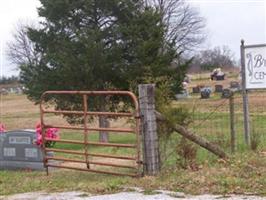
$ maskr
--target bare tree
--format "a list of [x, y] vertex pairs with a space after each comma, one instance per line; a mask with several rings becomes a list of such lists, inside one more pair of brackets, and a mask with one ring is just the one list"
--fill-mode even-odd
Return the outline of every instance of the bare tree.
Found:
[[216, 47], [212, 49], [209, 49], [201, 51], [198, 55], [195, 56], [193, 63], [193, 65], [196, 65], [201, 67], [201, 69], [210, 70], [215, 68], [219, 68], [232, 67], [236, 66], [236, 62], [234, 56], [234, 55], [228, 46], [223, 46], [221, 47]]
[[162, 22], [166, 29], [166, 33], [165, 37], [166, 41], [171, 43], [175, 45], [178, 51], [193, 50], [201, 44], [202, 44], [205, 39], [204, 29], [205, 27], [205, 22], [204, 18], [200, 16], [198, 11], [192, 7], [183, 0], [145, 0], [145, 6], [152, 6], [156, 8], [160, 12], [162, 16]]
[[25, 64], [32, 65], [30, 66], [36, 65], [40, 62], [41, 56], [38, 52], [34, 50], [34, 45], [29, 38], [27, 32], [29, 28], [34, 27], [34, 25], [32, 24], [19, 22], [16, 26], [13, 35], [13, 40], [7, 43], [7, 54], [8, 58], [12, 63], [17, 65], [19, 67]]

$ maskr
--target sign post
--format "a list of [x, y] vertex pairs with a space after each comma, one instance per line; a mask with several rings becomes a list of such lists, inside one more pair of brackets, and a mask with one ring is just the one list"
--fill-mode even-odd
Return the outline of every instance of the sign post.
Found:
[[250, 131], [249, 119], [248, 96], [248, 90], [255, 89], [261, 89], [266, 88], [266, 44], [250, 45], [244, 45], [244, 40], [241, 40], [240, 53], [241, 51], [241, 65], [242, 85], [243, 107], [244, 118], [244, 122], [245, 140], [246, 144], [250, 145]]
[[250, 132], [249, 115], [248, 100], [248, 96], [246, 86], [246, 78], [245, 61], [245, 57], [244, 40], [241, 40], [240, 53], [241, 51], [241, 67], [242, 85], [242, 89], [243, 105], [244, 123], [244, 135], [245, 141], [247, 145], [250, 145]]

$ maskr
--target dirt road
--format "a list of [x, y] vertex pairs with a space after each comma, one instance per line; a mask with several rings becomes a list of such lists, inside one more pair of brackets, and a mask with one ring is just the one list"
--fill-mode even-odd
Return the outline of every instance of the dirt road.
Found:
[[0, 200], [178, 200], [218, 200], [216, 199], [223, 200], [266, 200], [266, 197], [262, 197], [247, 195], [229, 195], [225, 196], [217, 195], [200, 195], [198, 196], [186, 195], [182, 193], [163, 191], [154, 191], [155, 194], [146, 195], [140, 192], [124, 192], [113, 194], [93, 196], [89, 194], [81, 192], [74, 192], [54, 193], [50, 193], [50, 194], [43, 192], [27, 193], [8, 196], [0, 196]]

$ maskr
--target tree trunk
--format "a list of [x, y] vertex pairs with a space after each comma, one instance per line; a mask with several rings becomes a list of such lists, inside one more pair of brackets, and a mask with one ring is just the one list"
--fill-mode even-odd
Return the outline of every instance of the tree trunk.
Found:
[[[109, 126], [109, 122], [106, 116], [99, 116], [99, 127], [102, 128], [108, 128]], [[100, 131], [99, 134], [99, 141], [102, 142], [108, 142], [109, 140], [109, 133], [106, 131]]]
[[[103, 115], [99, 116], [99, 127], [102, 128], [108, 128], [109, 126], [109, 122], [107, 116], [101, 116]], [[105, 143], [109, 141], [109, 133], [106, 131], [99, 131], [99, 141], [101, 142], [105, 142]], [[101, 112], [105, 112], [107, 110], [106, 107], [106, 98], [104, 97], [100, 99], [100, 110]]]
[[[218, 146], [210, 142], [204, 138], [200, 136], [193, 133], [186, 128], [180, 125], [176, 124], [177, 125], [174, 125], [173, 129], [181, 135], [188, 139], [189, 140], [197, 144], [206, 149], [212, 153], [216, 155], [221, 158], [226, 158], [228, 157], [226, 153]], [[157, 120], [162, 121], [166, 121], [167, 119], [160, 113], [156, 111], [156, 116]]]

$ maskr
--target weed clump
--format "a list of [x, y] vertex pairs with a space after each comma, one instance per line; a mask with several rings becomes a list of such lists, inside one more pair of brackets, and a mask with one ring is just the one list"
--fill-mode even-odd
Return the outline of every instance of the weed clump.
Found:
[[197, 147], [186, 139], [175, 133], [174, 126], [177, 124], [187, 128], [192, 121], [192, 115], [187, 107], [173, 107], [171, 103], [173, 99], [173, 95], [168, 85], [167, 81], [163, 84], [162, 84], [156, 88], [156, 110], [160, 112], [167, 120], [162, 122], [163, 121], [158, 121], [158, 133], [160, 145], [160, 156], [162, 163], [169, 163], [168, 160], [177, 160], [174, 162], [178, 167], [195, 169], [196, 163], [197, 151]]

